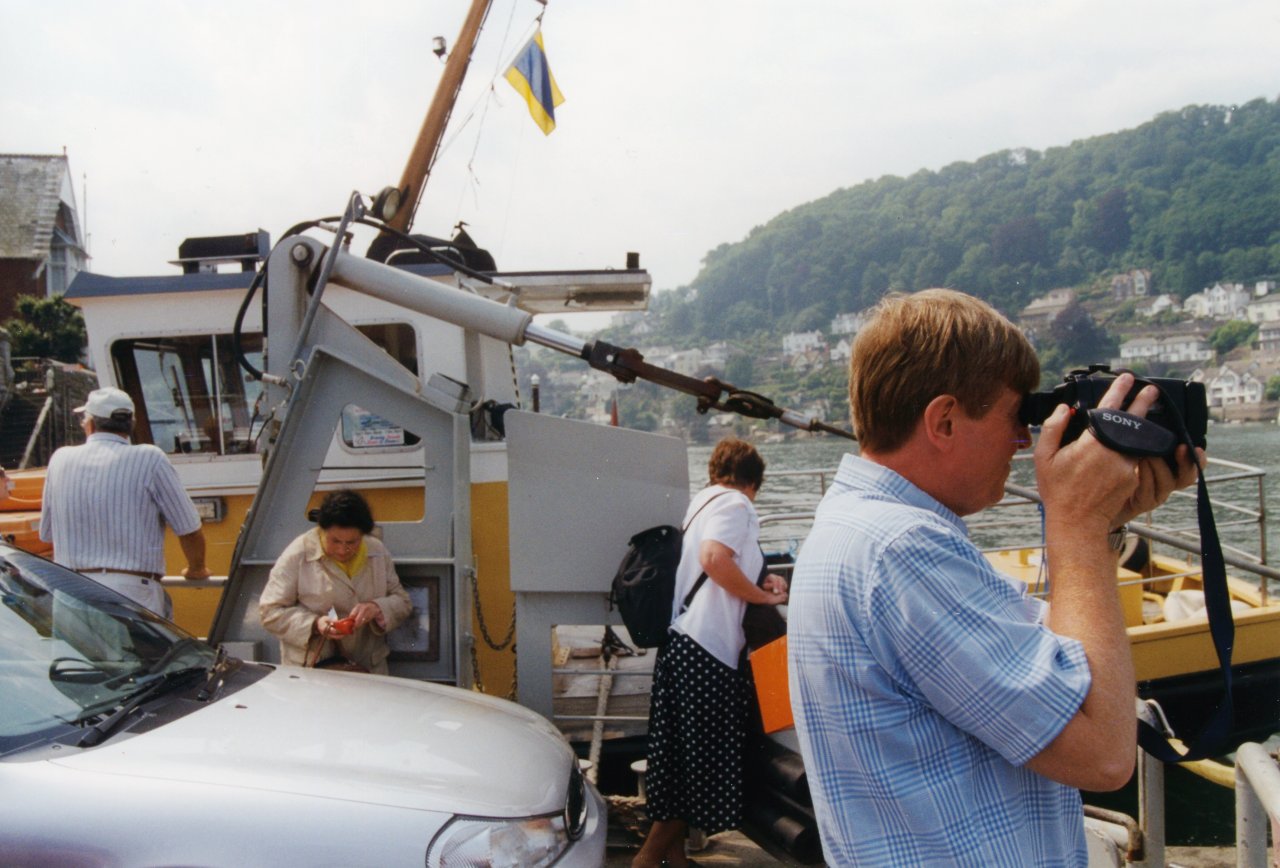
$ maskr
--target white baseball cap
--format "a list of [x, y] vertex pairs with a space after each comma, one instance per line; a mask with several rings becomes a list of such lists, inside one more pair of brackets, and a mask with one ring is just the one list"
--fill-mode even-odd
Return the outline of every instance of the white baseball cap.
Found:
[[109, 418], [118, 413], [132, 415], [134, 411], [133, 401], [127, 393], [119, 389], [108, 387], [92, 391], [84, 405], [74, 408], [73, 412], [83, 412], [90, 416], [101, 418]]

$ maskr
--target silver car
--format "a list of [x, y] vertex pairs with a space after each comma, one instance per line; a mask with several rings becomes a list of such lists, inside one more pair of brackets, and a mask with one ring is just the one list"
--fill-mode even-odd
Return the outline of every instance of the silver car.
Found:
[[0, 544], [0, 865], [142, 866], [151, 865], [592, 866], [603, 863], [606, 827], [603, 800], [582, 776], [571, 748], [547, 720], [514, 704], [468, 691], [396, 678], [254, 664], [228, 657], [93, 581], [26, 552]]

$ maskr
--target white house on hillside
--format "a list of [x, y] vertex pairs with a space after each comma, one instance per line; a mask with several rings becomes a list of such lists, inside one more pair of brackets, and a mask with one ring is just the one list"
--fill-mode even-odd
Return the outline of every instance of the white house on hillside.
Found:
[[1250, 300], [1250, 294], [1243, 284], [1235, 283], [1217, 283], [1212, 287], [1188, 297], [1183, 303], [1183, 309], [1192, 316], [1219, 320], [1244, 319], [1246, 306]]
[[1262, 352], [1269, 353], [1280, 353], [1280, 322], [1263, 323], [1259, 326], [1258, 339], [1258, 347]]
[[1228, 365], [1223, 365], [1216, 374], [1206, 376], [1205, 380], [1208, 402], [1211, 407], [1220, 407], [1238, 404], [1259, 403], [1264, 399], [1265, 383], [1250, 371], [1237, 372]]
[[807, 332], [795, 332], [785, 335], [783, 339], [783, 350], [784, 356], [791, 356], [822, 348], [825, 344], [822, 333], [818, 331], [809, 331]]
[[798, 373], [803, 373], [824, 368], [827, 363], [827, 353], [824, 347], [800, 351], [787, 357], [787, 363], [792, 370]]
[[1214, 357], [1214, 353], [1205, 336], [1198, 334], [1189, 334], [1185, 335], [1171, 335], [1161, 339], [1160, 361], [1171, 363], [1208, 361]]
[[842, 334], [853, 335], [857, 333], [865, 323], [868, 311], [861, 311], [854, 313], [841, 313], [831, 320], [830, 330], [833, 335], [838, 335]]
[[852, 342], [848, 338], [843, 338], [831, 347], [829, 357], [832, 362], [847, 362], [851, 357]]
[[1198, 334], [1187, 334], [1158, 337], [1138, 337], [1125, 342], [1120, 346], [1120, 356], [1122, 364], [1131, 364], [1142, 361], [1153, 361], [1165, 363], [1200, 362], [1211, 360], [1214, 354], [1205, 336]]
[[696, 347], [688, 350], [676, 351], [666, 357], [665, 366], [681, 374], [688, 376], [695, 376], [704, 364], [704, 357], [702, 351]]
[[1280, 294], [1268, 294], [1250, 301], [1246, 306], [1246, 317], [1249, 322], [1257, 324], [1276, 322], [1280, 321]]
[[1170, 294], [1162, 294], [1136, 302], [1134, 308], [1135, 312], [1139, 315], [1146, 317], [1151, 317], [1168, 310], [1177, 311], [1181, 309], [1181, 302], [1174, 296]]
[[1125, 365], [1130, 365], [1136, 362], [1158, 360], [1161, 348], [1159, 340], [1154, 337], [1141, 337], [1131, 339], [1121, 344], [1119, 349], [1121, 362]]
[[702, 364], [722, 370], [727, 362], [731, 349], [728, 343], [724, 341], [718, 341], [705, 348], [703, 352]]
[[1111, 283], [1113, 297], [1117, 300], [1122, 300], [1148, 296], [1151, 286], [1151, 271], [1146, 269], [1135, 269], [1128, 272], [1113, 276]]
[[1033, 329], [1051, 324], [1054, 319], [1076, 299], [1076, 294], [1074, 290], [1069, 288], [1059, 288], [1052, 290], [1045, 295], [1035, 299], [1020, 312], [1019, 323], [1025, 327]]

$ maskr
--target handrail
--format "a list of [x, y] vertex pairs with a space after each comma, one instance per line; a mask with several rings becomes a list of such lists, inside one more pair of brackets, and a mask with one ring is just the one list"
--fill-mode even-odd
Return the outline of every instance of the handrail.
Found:
[[1237, 865], [1241, 868], [1267, 868], [1267, 838], [1268, 824], [1280, 829], [1280, 764], [1258, 743], [1245, 743], [1236, 752], [1236, 831]]
[[[1223, 545], [1223, 561], [1228, 565], [1250, 573], [1258, 578], [1262, 603], [1267, 605], [1272, 589], [1268, 587], [1270, 581], [1280, 581], [1280, 570], [1267, 565], [1266, 510], [1264, 483], [1267, 472], [1261, 468], [1226, 459], [1207, 457], [1206, 483], [1211, 486], [1257, 479], [1257, 507], [1252, 507], [1239, 502], [1210, 497], [1215, 510], [1237, 516], [1217, 523], [1219, 531], [1242, 527], [1258, 527], [1258, 554], [1227, 544]], [[1015, 527], [1026, 522], [1015, 517], [1004, 519], [990, 517], [997, 511], [1039, 504], [1039, 495], [1035, 489], [1013, 483], [1006, 483], [1004, 499], [968, 522], [969, 531]], [[1129, 526], [1130, 532], [1137, 536], [1195, 555], [1201, 554], [1198, 538], [1192, 535], [1192, 527], [1165, 523], [1159, 528], [1135, 519]], [[762, 530], [773, 525], [813, 521], [813, 511], [796, 511], [797, 498], [803, 500], [804, 492], [787, 492], [780, 498], [763, 497], [757, 502]], [[814, 501], [821, 496], [833, 471], [821, 467], [770, 473], [772, 480], [813, 478], [819, 485]], [[1194, 499], [1194, 495], [1187, 491], [1177, 491], [1174, 497]], [[1015, 461], [1031, 461], [1031, 455], [1021, 454], [1014, 456]], [[1003, 545], [992, 550], [1026, 547]]]

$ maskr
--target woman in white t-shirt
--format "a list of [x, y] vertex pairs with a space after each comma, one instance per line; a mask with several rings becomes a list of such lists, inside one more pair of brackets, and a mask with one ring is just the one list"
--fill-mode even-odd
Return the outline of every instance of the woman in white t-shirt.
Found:
[[687, 865], [684, 844], [690, 826], [709, 835], [739, 826], [742, 812], [742, 761], [748, 713], [748, 682], [738, 663], [745, 644], [742, 622], [747, 603], [780, 604], [787, 600], [787, 582], [771, 573], [757, 586], [765, 562], [759, 546], [759, 521], [753, 502], [763, 482], [765, 462], [752, 444], [730, 437], [718, 443], [708, 463], [709, 485], [695, 496], [687, 511], [669, 638], [657, 655], [651, 699], [646, 780], [647, 812], [654, 823], [632, 866]]

